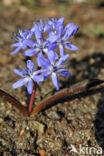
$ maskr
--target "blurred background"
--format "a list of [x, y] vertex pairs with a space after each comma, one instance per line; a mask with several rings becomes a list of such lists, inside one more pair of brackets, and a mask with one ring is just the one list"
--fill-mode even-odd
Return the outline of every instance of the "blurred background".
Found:
[[[95, 78], [104, 79], [104, 0], [0, 0], [0, 88], [4, 90], [10, 94], [18, 99], [26, 107], [28, 103], [26, 101], [29, 97], [26, 92], [26, 88], [19, 88], [16, 90], [12, 89], [12, 84], [20, 78], [15, 74], [13, 73], [13, 69], [16, 68], [25, 67], [25, 61], [24, 57], [21, 52], [15, 55], [11, 56], [10, 52], [14, 50], [10, 45], [16, 41], [11, 39], [12, 32], [18, 32], [18, 28], [19, 26], [25, 29], [31, 28], [31, 24], [38, 18], [65, 17], [65, 24], [73, 22], [80, 27], [79, 31], [77, 32], [75, 36], [71, 38], [72, 43], [80, 48], [78, 51], [70, 51], [70, 60], [68, 66], [69, 72], [70, 70], [72, 76], [68, 78], [64, 77], [60, 77], [60, 87], [62, 88], [69, 87], [73, 84], [85, 79], [91, 79]], [[45, 113], [40, 113], [35, 116], [36, 121], [45, 126], [47, 130], [49, 126], [52, 130], [45, 135], [40, 137], [35, 130], [31, 120], [30, 122], [31, 126], [30, 125], [29, 133], [26, 129], [27, 125], [24, 120], [20, 122], [22, 120], [21, 113], [13, 108], [11, 104], [7, 102], [3, 103], [3, 99], [1, 99], [0, 104], [0, 122], [4, 123], [0, 127], [0, 140], [0, 149], [1, 155], [9, 155], [4, 151], [6, 151], [12, 155], [19, 155], [27, 155], [27, 153], [35, 155], [34, 153], [40, 149], [44, 149], [52, 154], [48, 155], [49, 156], [56, 155], [57, 151], [61, 152], [61, 155], [57, 154], [57, 156], [62, 156], [66, 149], [68, 149], [70, 144], [78, 145], [80, 144], [85, 145], [96, 147], [100, 145], [104, 147], [104, 89], [101, 94], [96, 91], [95, 93], [90, 92], [90, 93], [82, 96], [75, 100], [66, 102], [46, 110]], [[54, 90], [54, 85], [48, 80], [48, 86], [46, 81], [39, 85], [43, 87], [41, 87], [41, 91], [36, 96], [36, 104], [38, 104], [45, 96], [49, 95], [53, 95], [52, 91]], [[20, 131], [20, 137], [18, 136]], [[21, 154], [21, 149], [23, 153]], [[91, 96], [91, 94], [95, 94]], [[25, 132], [21, 131], [24, 130]]]

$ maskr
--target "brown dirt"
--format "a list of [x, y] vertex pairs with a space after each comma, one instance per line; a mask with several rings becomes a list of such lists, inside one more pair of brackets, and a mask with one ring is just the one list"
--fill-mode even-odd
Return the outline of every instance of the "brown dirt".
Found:
[[[70, 148], [72, 143], [78, 149], [80, 144], [85, 147], [103, 147], [104, 143], [104, 90], [103, 86], [99, 86], [98, 89], [90, 90], [92, 91], [82, 93], [64, 100], [65, 101], [58, 102], [53, 106], [41, 112], [34, 116], [34, 120], [27, 121], [25, 117], [13, 106], [9, 103], [0, 98], [0, 156], [32, 156], [37, 155], [57, 156], [78, 155], [74, 153], [69, 154]], [[30, 24], [38, 17], [45, 17], [65, 16], [66, 23], [73, 22], [80, 26], [80, 31], [76, 37], [74, 37], [73, 43], [79, 47], [79, 50], [76, 52], [70, 52], [71, 54], [70, 63], [69, 61], [68, 67], [72, 74], [71, 78], [60, 78], [60, 84], [61, 88], [67, 87], [72, 85], [79, 81], [86, 79], [91, 79], [96, 78], [103, 79], [104, 75], [104, 35], [96, 31], [96, 26], [100, 27], [104, 33], [104, 6], [95, 3], [75, 4], [67, 6], [67, 5], [62, 6], [62, 5], [53, 6], [48, 8], [37, 8], [32, 10], [23, 6], [16, 6], [8, 8], [2, 5], [1, 1], [0, 4], [0, 61], [0, 88], [4, 90], [21, 101], [24, 106], [28, 106], [29, 97], [26, 92], [26, 88], [25, 87], [14, 90], [12, 89], [12, 85], [18, 78], [13, 72], [13, 68], [18, 68], [25, 65], [25, 60], [21, 53], [11, 56], [10, 53], [13, 49], [9, 45], [13, 42], [10, 38], [13, 31], [16, 32], [19, 25], [23, 28], [29, 28]], [[44, 97], [53, 95], [54, 87], [49, 79], [41, 84], [40, 83], [41, 92], [38, 91], [36, 97], [36, 106]], [[92, 32], [91, 30], [95, 30]]]

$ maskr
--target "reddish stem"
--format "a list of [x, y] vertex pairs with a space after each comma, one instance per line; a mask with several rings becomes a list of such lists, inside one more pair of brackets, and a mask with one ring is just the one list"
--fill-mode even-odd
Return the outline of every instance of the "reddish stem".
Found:
[[[34, 82], [34, 86], [33, 89], [30, 100], [29, 104], [28, 113], [31, 114], [32, 108], [34, 102], [36, 89], [37, 88], [37, 84], [38, 83]], [[38, 67], [37, 70], [41, 69], [41, 67]]]
[[33, 104], [34, 102], [35, 97], [35, 93], [37, 85], [37, 83], [35, 81], [32, 93], [30, 99], [28, 110], [29, 114], [31, 113]]
[[29, 104], [28, 112], [31, 113], [32, 108], [35, 96], [35, 90], [33, 90], [31, 96]]

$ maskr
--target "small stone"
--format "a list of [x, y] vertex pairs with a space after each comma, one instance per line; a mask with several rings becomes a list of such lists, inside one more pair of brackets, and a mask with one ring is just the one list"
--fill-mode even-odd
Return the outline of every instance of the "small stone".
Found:
[[4, 138], [0, 138], [0, 141], [3, 146], [5, 146], [7, 143], [5, 139]]
[[43, 124], [37, 121], [33, 121], [32, 123], [32, 127], [37, 130], [40, 135], [44, 133], [45, 127]]
[[95, 61], [92, 57], [90, 60], [90, 64], [93, 64]]
[[23, 101], [20, 103], [24, 106], [26, 106], [26, 102], [24, 101]]
[[20, 131], [20, 135], [21, 137], [24, 133], [24, 129]]
[[50, 111], [47, 115], [50, 119], [59, 120], [61, 117], [54, 111]]
[[49, 129], [48, 128], [47, 133], [52, 135], [56, 135], [55, 131], [53, 129]]
[[39, 152], [40, 156], [45, 156], [46, 154], [45, 150], [39, 150]]
[[1, 117], [0, 119], [0, 123], [2, 123], [4, 121]]
[[27, 138], [30, 138], [30, 133], [29, 131], [26, 135]]
[[12, 108], [12, 104], [8, 102], [6, 104], [7, 109], [11, 110]]

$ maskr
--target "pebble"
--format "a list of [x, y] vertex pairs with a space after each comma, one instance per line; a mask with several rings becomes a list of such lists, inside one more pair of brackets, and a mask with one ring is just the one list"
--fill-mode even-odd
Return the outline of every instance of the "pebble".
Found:
[[8, 102], [6, 104], [7, 109], [11, 110], [12, 108], [12, 104]]
[[24, 106], [26, 106], [26, 102], [24, 101], [23, 101], [20, 103]]
[[45, 130], [45, 126], [41, 123], [37, 121], [32, 121], [31, 123], [29, 122], [30, 125], [32, 130], [37, 130], [39, 134], [39, 135], [43, 134]]
[[2, 123], [4, 121], [1, 117], [0, 119], [0, 123]]
[[47, 115], [48, 117], [54, 120], [59, 120], [61, 117], [54, 111], [50, 111]]

